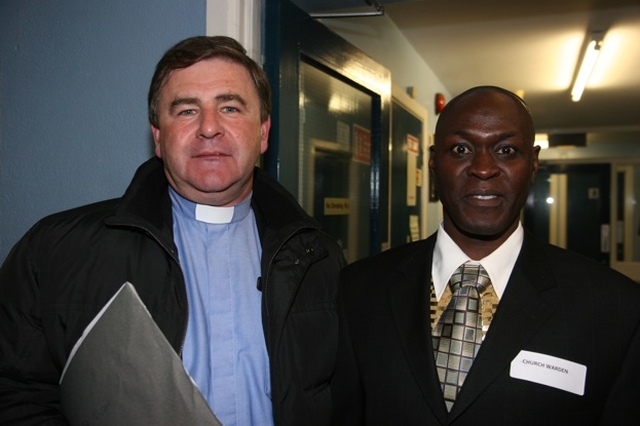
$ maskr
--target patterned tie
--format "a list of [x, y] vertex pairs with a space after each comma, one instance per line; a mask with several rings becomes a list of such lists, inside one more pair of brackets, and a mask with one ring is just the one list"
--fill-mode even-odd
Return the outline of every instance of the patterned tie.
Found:
[[452, 298], [433, 331], [432, 336], [436, 365], [447, 409], [450, 410], [473, 362], [482, 342], [482, 318], [479, 313], [480, 301], [480, 295], [490, 284], [490, 279], [482, 266], [465, 263], [458, 268], [451, 277], [450, 282]]

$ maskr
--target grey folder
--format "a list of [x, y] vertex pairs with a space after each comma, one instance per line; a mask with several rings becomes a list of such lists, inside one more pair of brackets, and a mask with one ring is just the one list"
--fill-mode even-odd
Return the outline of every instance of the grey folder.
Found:
[[71, 353], [60, 380], [63, 412], [72, 426], [81, 425], [99, 426], [104, 425], [220, 425], [204, 398], [185, 370], [180, 359], [155, 323], [131, 284], [126, 282], [87, 328]]

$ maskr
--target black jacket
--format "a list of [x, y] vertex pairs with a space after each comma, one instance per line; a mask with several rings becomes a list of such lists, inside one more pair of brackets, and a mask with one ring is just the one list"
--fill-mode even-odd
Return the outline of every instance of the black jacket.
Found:
[[[0, 424], [67, 424], [59, 409], [59, 378], [70, 351], [85, 327], [125, 281], [132, 283], [158, 325], [176, 351], [180, 354], [187, 327], [187, 297], [184, 279], [173, 238], [171, 208], [167, 183], [160, 160], [152, 158], [140, 167], [123, 197], [81, 207], [43, 218], [13, 248], [0, 270]], [[289, 193], [260, 169], [256, 169], [252, 202], [262, 243], [262, 277], [256, 285], [261, 289], [263, 326], [270, 362], [273, 411], [276, 425], [299, 425], [326, 424], [330, 415], [331, 397], [328, 384], [333, 368], [337, 343], [336, 295], [339, 270], [345, 265], [341, 249], [318, 229], [318, 224], [302, 210]]]
[[[427, 239], [397, 247], [375, 256], [352, 264], [343, 270], [339, 296], [340, 335], [336, 371], [332, 379], [335, 425], [459, 425], [563, 425], [640, 425], [640, 286], [625, 276], [581, 255], [536, 240], [526, 230], [523, 245], [486, 336], [451, 410], [447, 413], [437, 372], [431, 338], [429, 294], [432, 262], [437, 233]], [[570, 379], [586, 378], [583, 396], [567, 390]], [[530, 362], [514, 361], [522, 351], [527, 351]], [[517, 374], [522, 367], [529, 367], [525, 379]], [[545, 360], [542, 368], [532, 362]]]

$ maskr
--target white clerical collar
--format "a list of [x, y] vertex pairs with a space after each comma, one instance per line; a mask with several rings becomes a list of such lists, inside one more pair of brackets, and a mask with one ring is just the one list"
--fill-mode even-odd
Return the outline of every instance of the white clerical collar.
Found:
[[227, 207], [220, 207], [195, 203], [183, 197], [170, 187], [169, 191], [173, 209], [175, 213], [183, 217], [205, 223], [214, 224], [227, 224], [240, 221], [249, 214], [251, 207], [251, 193], [247, 198], [236, 205]]
[[219, 207], [207, 205], [197, 204], [195, 206], [195, 219], [201, 222], [216, 224], [226, 224], [231, 222], [234, 216], [235, 206], [225, 207]]

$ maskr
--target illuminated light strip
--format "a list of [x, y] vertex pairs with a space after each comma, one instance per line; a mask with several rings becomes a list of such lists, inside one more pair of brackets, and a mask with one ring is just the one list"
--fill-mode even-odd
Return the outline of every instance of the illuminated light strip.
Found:
[[596, 40], [592, 40], [587, 47], [577, 76], [571, 91], [571, 98], [573, 102], [578, 102], [581, 98], [584, 90], [600, 53], [601, 46], [601, 42]]

